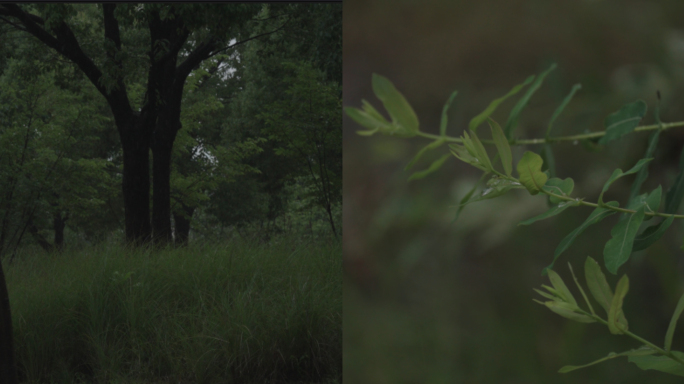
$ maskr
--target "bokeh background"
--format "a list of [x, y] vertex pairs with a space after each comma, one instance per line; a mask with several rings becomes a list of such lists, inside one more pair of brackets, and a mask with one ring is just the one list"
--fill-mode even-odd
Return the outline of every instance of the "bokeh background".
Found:
[[[362, 128], [344, 116], [344, 383], [676, 383], [682, 379], [653, 371], [642, 371], [622, 358], [568, 374], [556, 373], [565, 364], [580, 365], [609, 354], [640, 346], [628, 337], [611, 335], [603, 325], [574, 323], [531, 301], [538, 296], [531, 290], [549, 282], [540, 275], [561, 239], [585, 220], [591, 208], [575, 208], [548, 220], [522, 227], [516, 223], [547, 210], [545, 198], [517, 190], [499, 198], [469, 205], [454, 224], [455, 205], [480, 177], [480, 171], [451, 158], [438, 172], [422, 180], [409, 182], [404, 166], [427, 141], [421, 138], [403, 139], [383, 136], [361, 137], [354, 132]], [[650, 108], [642, 124], [652, 124], [657, 89], [662, 93], [661, 116], [664, 122], [684, 120], [684, 1], [479, 0], [473, 1], [344, 0], [344, 105], [359, 107], [364, 98], [384, 112], [371, 90], [371, 76], [374, 72], [390, 78], [411, 103], [419, 116], [422, 131], [437, 133], [442, 107], [452, 91], [459, 91], [449, 114], [448, 134], [458, 137], [471, 118], [531, 74], [538, 74], [554, 62], [558, 64], [522, 114], [516, 136], [520, 138], [543, 137], [550, 116], [574, 84], [581, 83], [582, 88], [556, 122], [553, 134], [567, 135], [603, 129], [603, 118], [627, 103], [643, 98]], [[625, 307], [632, 331], [661, 345], [671, 315], [682, 290], [682, 224], [675, 222], [666, 235], [650, 249], [634, 254], [618, 274], [628, 273], [631, 284]], [[635, 133], [596, 151], [577, 143], [554, 144], [557, 174], [575, 179], [575, 195], [596, 201], [602, 185], [615, 168], [629, 169], [645, 152], [648, 133]], [[583, 263], [588, 254], [601, 261], [603, 247], [617, 218], [616, 214], [582, 234], [557, 263], [556, 270], [570, 283], [567, 261], [583, 276]], [[669, 187], [677, 173], [679, 157], [684, 141], [684, 128], [664, 132], [643, 191]], [[615, 182], [607, 197], [625, 203], [633, 176]], [[503, 124], [519, 96], [502, 104], [492, 117]], [[448, 150], [445, 146], [424, 158], [414, 170], [423, 169]], [[684, 350], [684, 328], [675, 334], [674, 349]], [[541, 151], [539, 146], [515, 147], [514, 160], [526, 150]], [[611, 285], [619, 276], [608, 275]]]

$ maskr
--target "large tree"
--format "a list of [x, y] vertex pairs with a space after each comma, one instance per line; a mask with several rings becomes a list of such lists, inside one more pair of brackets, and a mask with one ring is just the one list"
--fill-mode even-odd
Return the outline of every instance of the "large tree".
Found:
[[[104, 97], [111, 109], [123, 149], [123, 186], [126, 239], [131, 243], [140, 244], [152, 239], [157, 243], [167, 243], [171, 240], [170, 191], [171, 157], [174, 141], [181, 127], [180, 114], [184, 86], [188, 75], [205, 60], [245, 42], [272, 32], [266, 31], [258, 35], [250, 35], [246, 27], [258, 14], [263, 5], [245, 4], [108, 4], [0, 4], [0, 17], [3, 22], [31, 35], [76, 65]], [[150, 149], [152, 153], [152, 217], [150, 213]], [[136, 92], [133, 86], [141, 81], [145, 83], [144, 92]]]

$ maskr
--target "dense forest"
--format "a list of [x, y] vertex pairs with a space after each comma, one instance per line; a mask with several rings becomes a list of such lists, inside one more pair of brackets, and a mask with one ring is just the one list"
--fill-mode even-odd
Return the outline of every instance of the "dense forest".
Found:
[[[149, 3], [57, 4], [3, 3], [0, 7], [0, 255], [5, 271], [11, 304], [17, 364], [1, 350], [0, 381], [12, 377], [15, 364], [20, 382], [104, 382], [165, 377], [193, 382], [272, 381], [282, 377], [300, 380], [316, 380], [341, 374], [341, 290], [340, 263], [342, 160], [341, 135], [342, 3], [202, 4]], [[234, 309], [237, 297], [198, 306], [177, 304], [203, 297], [255, 293], [262, 311], [268, 295], [296, 298], [288, 290], [302, 295], [304, 318], [295, 310], [290, 328], [309, 336], [284, 347], [266, 331], [252, 345], [242, 345], [242, 334], [231, 327], [210, 328], [226, 322], [222, 304]], [[214, 308], [217, 315], [197, 319], [215, 332], [228, 332], [220, 346], [204, 346], [215, 352], [206, 354], [187, 343], [174, 348], [139, 337], [144, 333], [153, 339], [161, 334], [158, 322], [138, 323], [132, 309], [137, 299], [132, 289], [115, 304], [103, 299], [123, 285], [143, 287], [149, 282], [153, 296], [144, 296], [143, 303], [160, 302], [159, 313], [188, 314], [167, 328], [189, 332], [188, 340], [209, 332], [184, 325], [192, 312]], [[65, 279], [81, 275], [90, 285], [65, 287], [58, 311], [69, 307], [67, 318], [51, 313], [61, 325], [71, 316], [79, 319], [66, 334], [87, 334], [66, 344], [52, 331], [55, 345], [32, 345], [25, 336], [54, 325], [39, 321], [31, 328], [27, 317], [47, 299], [45, 290], [33, 299], [26, 295], [40, 270], [51, 271]], [[205, 253], [217, 256], [191, 278], [195, 285], [204, 275], [207, 292], [196, 287], [175, 291], [178, 276], [128, 258], [112, 270], [119, 253], [172, 259], [166, 267], [190, 275], [184, 258], [203, 259]], [[9, 306], [3, 300], [0, 344], [11, 345]], [[310, 328], [316, 315], [330, 320], [330, 327], [318, 327], [331, 349], [321, 353], [320, 339]], [[202, 368], [205, 360], [233, 362], [218, 370]], [[277, 326], [254, 311], [254, 327]], [[102, 313], [94, 316], [91, 298], [98, 289]], [[97, 339], [116, 327], [127, 330], [114, 338]], [[231, 338], [237, 338], [248, 354], [229, 348]], [[272, 281], [290, 270], [288, 286]], [[99, 349], [112, 344], [116, 356]], [[299, 252], [302, 258], [294, 262], [290, 255]], [[234, 254], [243, 254], [245, 260], [236, 262]], [[305, 352], [315, 343], [319, 352]], [[321, 291], [340, 298], [333, 301]], [[38, 360], [43, 368], [30, 367]]]

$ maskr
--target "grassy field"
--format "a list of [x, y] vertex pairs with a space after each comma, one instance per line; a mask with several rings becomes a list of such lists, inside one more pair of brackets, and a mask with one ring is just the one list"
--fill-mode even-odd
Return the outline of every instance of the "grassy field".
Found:
[[72, 252], [50, 255], [40, 252], [19, 254], [11, 265], [4, 264], [11, 301], [17, 359], [22, 382], [30, 383], [340, 383], [342, 374], [342, 295], [341, 242], [313, 244], [281, 239], [264, 245], [235, 242], [216, 245], [195, 245], [188, 248], [153, 251], [133, 250], [104, 245]]

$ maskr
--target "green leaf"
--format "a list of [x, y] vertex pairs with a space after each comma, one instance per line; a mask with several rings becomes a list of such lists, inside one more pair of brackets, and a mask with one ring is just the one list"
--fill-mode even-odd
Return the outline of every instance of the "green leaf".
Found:
[[483, 181], [487, 175], [485, 172], [480, 178], [477, 183], [475, 183], [468, 193], [459, 201], [459, 203], [456, 214], [453, 220], [452, 219], [452, 224], [457, 220], [460, 214], [464, 208], [468, 203], [471, 197], [477, 189], [479, 184]]
[[679, 171], [675, 180], [675, 181], [668, 191], [666, 195], [665, 209], [665, 213], [669, 213], [672, 214], [676, 213], [684, 196], [684, 148], [680, 154]]
[[[557, 178], [550, 178], [546, 183], [543, 188], [546, 191], [557, 195], [569, 197], [574, 187], [574, 180], [571, 178], [567, 178], [564, 180]], [[554, 196], [550, 196], [550, 203], [557, 204], [567, 201]]]
[[629, 289], [629, 280], [626, 274], [618, 281], [608, 315], [608, 323], [609, 329], [612, 334], [622, 334], [628, 330], [627, 325], [618, 321], [620, 312], [622, 312], [622, 307], [624, 299]]
[[407, 171], [416, 164], [419, 159], [429, 150], [435, 149], [439, 147], [447, 141], [443, 138], [440, 138], [422, 148], [416, 155], [407, 165], [403, 170]]
[[[599, 222], [605, 218], [615, 213], [615, 211], [602, 207], [597, 207], [581, 225], [569, 234], [560, 242], [555, 251], [553, 261], [549, 266], [545, 268], [542, 274], [545, 274], [548, 269], [552, 268], [556, 260], [574, 241], [578, 236], [590, 226]], [[615, 207], [619, 206], [618, 202], [613, 201], [605, 204], [606, 206]]]
[[490, 172], [493, 168], [490, 160], [486, 150], [481, 142], [477, 136], [475, 132], [471, 131], [469, 137], [467, 132], [464, 132], [464, 137], [470, 139], [477, 158], [480, 163], [485, 169], [486, 172]]
[[599, 140], [599, 143], [604, 145], [625, 135], [633, 131], [637, 126], [646, 113], [647, 107], [645, 102], [641, 100], [636, 101], [636, 102], [625, 105], [618, 111], [608, 116], [604, 122], [606, 134]]
[[637, 162], [631, 169], [624, 173], [621, 169], [616, 169], [606, 183], [605, 183], [603, 188], [599, 197], [599, 202], [601, 203], [603, 202], [602, 198], [604, 193], [608, 190], [610, 186], [614, 181], [623, 176], [638, 172], [645, 164], [652, 160], [652, 157], [647, 159], [642, 159]]
[[579, 366], [570, 366], [570, 365], [562, 367], [559, 371], [559, 373], [567, 373], [579, 369], [584, 368], [612, 359], [619, 357], [628, 356], [638, 356], [651, 355], [656, 353], [656, 351], [650, 348], [646, 347], [641, 348], [620, 353], [610, 352], [606, 357], [599, 359], [587, 364]]
[[[598, 263], [592, 257], [587, 257], [585, 264], [585, 278], [589, 289], [595, 299], [604, 309], [608, 316], [610, 313], [610, 309], [613, 299], [613, 293]], [[629, 325], [622, 310], [618, 315], [618, 322], [625, 325], [625, 328]]]
[[548, 275], [552, 285], [559, 294], [561, 298], [567, 302], [573, 304], [576, 308], [577, 303], [573, 296], [567, 287], [564, 283], [561, 277], [553, 270], [549, 270]]
[[656, 189], [651, 192], [646, 199], [647, 211], [653, 213], [657, 212], [660, 204], [662, 193], [662, 186], [659, 185]]
[[596, 321], [591, 317], [584, 314], [575, 312], [576, 304], [574, 307], [571, 303], [554, 301], [548, 301], [543, 303], [545, 306], [554, 312], [568, 319], [584, 323], [592, 323]]
[[555, 159], [553, 154], [552, 147], [549, 143], [545, 143], [542, 148], [542, 150], [540, 154], [547, 169], [550, 177], [554, 178], [556, 174], [555, 167]]
[[355, 121], [359, 124], [365, 127], [371, 129], [367, 131], [357, 131], [358, 134], [365, 136], [369, 136], [373, 134], [379, 130], [383, 126], [390, 124], [386, 121], [380, 121], [370, 115], [366, 112], [352, 107], [346, 107], [345, 112]]
[[487, 183], [488, 188], [485, 189], [480, 196], [477, 196], [470, 199], [464, 204], [467, 204], [483, 200], [495, 198], [500, 196], [508, 192], [509, 190], [517, 188], [524, 188], [521, 184], [515, 181], [501, 178], [494, 176]]
[[405, 98], [395, 87], [391, 81], [384, 77], [373, 73], [372, 82], [373, 90], [376, 95], [382, 102], [391, 117], [393, 122], [400, 127], [400, 132], [396, 132], [402, 136], [415, 135], [419, 130], [419, 122], [416, 114], [411, 106]]
[[501, 158], [502, 165], [507, 176], [511, 176], [512, 168], [512, 155], [510, 146], [503, 131], [498, 123], [489, 117], [488, 120], [489, 124], [492, 131], [493, 138], [499, 154]]
[[[457, 144], [450, 144], [451, 153], [460, 160], [473, 166], [474, 166], [483, 171], [488, 172], [488, 171], [475, 156], [470, 153], [475, 151], [467, 149], [472, 147], [472, 141], [467, 138], [469, 147], [467, 147]], [[464, 143], [466, 143], [466, 139], [464, 137]]]
[[616, 274], [618, 268], [628, 260], [631, 254], [634, 240], [644, 217], [644, 205], [632, 214], [625, 214], [611, 230], [611, 234], [612, 238], [605, 244], [604, 251], [604, 262], [607, 269], [611, 273]]
[[568, 263], [568, 266], [570, 270], [571, 274], [576, 285], [579, 290], [585, 301], [585, 302], [589, 308], [591, 313], [595, 316], [596, 314], [588, 298], [574, 273], [573, 269], [570, 263]]
[[[657, 356], [629, 356], [628, 361], [636, 364], [640, 369], [645, 370], [651, 369], [680, 376], [684, 376], [684, 365], [666, 356], [659, 355]], [[684, 360], [684, 353], [677, 351], [673, 351], [671, 352], [681, 360]]]
[[409, 181], [421, 179], [438, 170], [447, 159], [451, 157], [449, 154], [446, 154], [441, 157], [433, 162], [428, 169], [421, 171], [416, 172], [411, 175], [408, 180]]
[[637, 251], [645, 249], [649, 247], [664, 235], [664, 234], [674, 220], [674, 216], [669, 216], [664, 220], [657, 224], [649, 227], [636, 237], [634, 243], [633, 247], [633, 251]]
[[547, 175], [542, 172], [541, 169], [543, 162], [540, 156], [533, 152], [527, 151], [517, 165], [517, 170], [520, 176], [520, 181], [532, 195], [538, 194], [547, 181]]
[[493, 100], [485, 110], [471, 120], [469, 124], [469, 128], [473, 131], [476, 131], [478, 126], [484, 122], [496, 109], [500, 103], [519, 92], [522, 88], [530, 83], [534, 80], [535, 76], [533, 75], [526, 79], [523, 83], [519, 84], [514, 87], [504, 96], [500, 98]]
[[675, 330], [678, 321], [681, 314], [684, 309], [684, 295], [682, 295], [679, 300], [675, 310], [670, 321], [666, 335], [665, 339], [664, 348], [666, 351], [670, 351]]
[[548, 139], [550, 136], [553, 124], [557, 118], [561, 113], [577, 91], [581, 88], [581, 84], [575, 84], [572, 88], [570, 92], [564, 99], [554, 112], [549, 122], [546, 133], [545, 137]]
[[505, 134], [507, 138], [512, 138], [512, 135], [517, 125], [520, 113], [528, 103], [533, 94], [538, 90], [547, 74], [558, 66], [554, 62], [550, 67], [539, 75], [531, 86], [530, 86], [525, 94], [512, 109], [507, 120], [505, 128]]
[[521, 222], [517, 225], [529, 225], [537, 221], [546, 219], [554, 216], [559, 214], [568, 208], [578, 206], [580, 205], [579, 201], [574, 200], [572, 201], [564, 201], [558, 205], [551, 208], [545, 212], [539, 215]]
[[440, 136], [446, 136], [447, 120], [448, 120], [447, 113], [450, 106], [458, 92], [454, 91], [451, 95], [448, 100], [445, 104], [443, 108], [441, 119], [440, 130]]
[[[633, 183], [630, 190], [630, 201], [636, 197], [639, 193], [643, 182], [647, 179], [648, 175], [648, 166], [641, 169], [637, 174]], [[653, 132], [649, 137], [649, 142], [647, 150], [644, 158], [652, 158], [656, 148], [660, 133], [660, 129]]]

